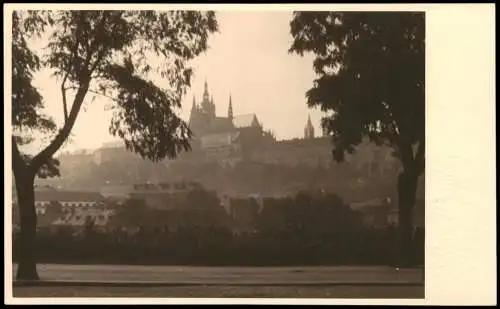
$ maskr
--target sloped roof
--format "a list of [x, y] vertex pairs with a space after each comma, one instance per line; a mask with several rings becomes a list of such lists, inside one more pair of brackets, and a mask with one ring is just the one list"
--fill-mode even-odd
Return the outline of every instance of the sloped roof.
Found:
[[202, 148], [213, 147], [227, 146], [230, 145], [236, 141], [239, 135], [239, 132], [226, 132], [224, 133], [208, 134], [202, 137], [201, 141], [202, 143]]
[[256, 114], [253, 113], [251, 114], [238, 115], [233, 118], [233, 123], [236, 128], [242, 128], [247, 127], [258, 126], [260, 125], [258, 120]]
[[233, 129], [233, 125], [231, 121], [232, 120], [228, 118], [218, 117], [211, 120], [207, 130], [208, 132], [206, 133], [215, 133], [231, 131]]
[[62, 191], [52, 190], [50, 191], [35, 191], [35, 201], [48, 201], [71, 202], [99, 202], [104, 201], [104, 197], [98, 192], [73, 191]]

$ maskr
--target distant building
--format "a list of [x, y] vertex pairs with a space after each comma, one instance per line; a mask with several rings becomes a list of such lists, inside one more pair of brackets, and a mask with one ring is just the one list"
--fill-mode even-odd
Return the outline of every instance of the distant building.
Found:
[[96, 164], [100, 164], [109, 162], [113, 162], [117, 160], [132, 160], [136, 157], [133, 152], [127, 150], [124, 145], [124, 142], [120, 141], [121, 142], [109, 142], [103, 143], [102, 147], [94, 151], [91, 156], [91, 160]]
[[192, 182], [174, 182], [172, 183], [161, 183], [155, 184], [151, 183], [141, 184], [137, 184], [133, 186], [133, 190], [128, 194], [129, 198], [134, 199], [143, 200], [148, 207], [158, 209], [177, 209], [186, 198], [188, 193], [193, 190], [200, 188], [199, 184]]
[[314, 128], [311, 121], [310, 116], [309, 116], [307, 121], [306, 126], [304, 129], [304, 139], [314, 139], [315, 137], [315, 133]]
[[51, 190], [35, 190], [35, 205], [37, 213], [41, 214], [45, 213], [47, 208], [51, 203], [56, 202], [60, 203], [63, 209], [72, 207], [77, 208], [89, 208], [97, 206], [102, 206], [104, 202], [104, 197], [100, 193], [96, 192], [74, 191], [61, 191], [53, 189]]
[[51, 225], [81, 226], [83, 226], [91, 221], [93, 225], [100, 227], [106, 226], [109, 222], [111, 218], [115, 215], [115, 209], [95, 208], [78, 208], [71, 211], [67, 211], [60, 217], [52, 222]]
[[189, 126], [193, 133], [194, 139], [192, 143], [194, 150], [200, 150], [207, 155], [221, 158], [239, 156], [264, 140], [265, 136], [260, 122], [255, 114], [234, 115], [231, 94], [229, 100], [227, 116], [216, 116], [216, 109], [213, 98], [209, 94], [207, 82], [205, 82], [205, 87], [201, 103], [198, 105], [194, 96], [189, 121]]
[[129, 194], [133, 191], [133, 185], [121, 183], [105, 183], [102, 187], [101, 185], [100, 193], [107, 199], [111, 199], [120, 202], [118, 201], [123, 201], [129, 198]]
[[[289, 186], [310, 186], [335, 187], [344, 196], [361, 190], [367, 185], [359, 184], [352, 184], [355, 178], [362, 179], [364, 183], [374, 183], [379, 179], [387, 180], [396, 176], [400, 165], [399, 160], [393, 157], [393, 148], [386, 145], [378, 146], [366, 139], [356, 146], [356, 152], [346, 155], [346, 162], [340, 163], [333, 160], [332, 151], [334, 147], [332, 138], [327, 134], [323, 136], [318, 135], [309, 116], [304, 127], [304, 135], [299, 138], [278, 141], [271, 132], [265, 131], [257, 116], [253, 113], [242, 115], [235, 114], [235, 106], [230, 93], [226, 115], [217, 115], [214, 98], [210, 94], [206, 81], [201, 101], [194, 96], [188, 122], [194, 136], [190, 143], [192, 151], [182, 152], [174, 159], [165, 159], [160, 162], [152, 162], [142, 159], [131, 151], [126, 149], [123, 141], [105, 144], [91, 155], [76, 154], [74, 160], [67, 156], [61, 158], [62, 165], [66, 166], [65, 179], [56, 179], [58, 184], [68, 188], [78, 188], [83, 187], [101, 191], [107, 197], [115, 197], [121, 200], [128, 198], [128, 191], [140, 194], [131, 187], [133, 183], [150, 181], [157, 182], [195, 181], [201, 183], [205, 188], [233, 196], [244, 196], [251, 192], [258, 192], [267, 196], [281, 194]], [[326, 171], [338, 179], [314, 171]], [[159, 196], [167, 193], [143, 193], [142, 194]], [[304, 171], [295, 177], [293, 171]], [[78, 162], [89, 162], [86, 166]]]

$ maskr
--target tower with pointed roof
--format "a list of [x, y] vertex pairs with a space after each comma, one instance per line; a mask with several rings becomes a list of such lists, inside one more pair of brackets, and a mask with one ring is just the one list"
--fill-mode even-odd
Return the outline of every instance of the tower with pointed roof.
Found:
[[228, 116], [228, 118], [232, 120], [234, 117], [233, 113], [232, 100], [231, 93], [229, 96]]
[[304, 138], [307, 139], [314, 139], [315, 137], [314, 127], [313, 127], [309, 114], [308, 118], [307, 123], [304, 130]]
[[208, 91], [208, 85], [206, 79], [205, 81], [203, 99], [201, 103], [201, 109], [203, 113], [210, 117], [215, 117], [215, 105], [213, 100], [213, 96], [211, 99], [209, 92]]
[[[220, 148], [222, 152], [227, 151], [227, 147], [237, 147], [230, 151], [240, 151], [234, 149], [246, 149], [250, 150], [260, 143], [263, 135], [262, 127], [255, 114], [234, 115], [232, 99], [231, 93], [229, 93], [229, 104], [226, 115], [216, 116], [216, 109], [213, 96], [209, 93], [207, 81], [205, 79], [203, 95], [201, 100], [197, 100], [193, 97], [193, 103], [189, 120], [189, 126], [194, 136], [192, 144], [195, 149], [212, 149], [206, 151], [214, 151], [213, 147]], [[230, 140], [231, 145], [223, 144]], [[222, 144], [216, 147], [213, 144], [222, 143]]]
[[209, 101], [209, 99], [208, 84], [206, 78], [205, 81], [204, 86], [203, 101]]

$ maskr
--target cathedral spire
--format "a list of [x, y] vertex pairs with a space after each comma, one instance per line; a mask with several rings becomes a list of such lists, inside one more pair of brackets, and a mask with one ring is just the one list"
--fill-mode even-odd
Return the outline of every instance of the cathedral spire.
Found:
[[192, 105], [191, 112], [195, 112], [197, 108], [196, 107], [196, 99], [194, 95], [193, 96], [193, 100]]
[[316, 136], [314, 136], [314, 128], [311, 121], [310, 116], [309, 114], [308, 117], [307, 123], [304, 130], [304, 138], [307, 139], [312, 139]]
[[231, 93], [229, 96], [229, 102], [228, 113], [228, 117], [229, 119], [233, 119], [233, 113], [232, 100]]
[[216, 108], [214, 102], [213, 96], [211, 95], [210, 103], [210, 107], [212, 115], [215, 117], [216, 113]]
[[310, 113], [308, 116], [307, 127], [312, 128], [313, 127], [312, 124], [310, 117]]
[[205, 79], [204, 90], [203, 96], [204, 100], [208, 100], [209, 98], [208, 86], [207, 79]]

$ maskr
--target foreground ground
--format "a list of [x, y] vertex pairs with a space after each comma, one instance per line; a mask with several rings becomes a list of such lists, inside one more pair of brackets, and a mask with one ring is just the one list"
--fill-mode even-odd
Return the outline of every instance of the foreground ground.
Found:
[[[354, 282], [402, 282], [423, 283], [424, 277], [423, 269], [402, 269], [398, 270], [392, 267], [378, 266], [325, 266], [303, 267], [204, 267], [182, 266], [139, 266], [117, 265], [74, 265], [42, 264], [37, 267], [42, 280], [108, 281], [149, 282], [194, 283], [219, 284], [234, 283], [242, 284], [249, 283], [265, 283], [269, 284], [292, 283], [302, 284], [307, 283]], [[18, 267], [14, 266], [14, 271]]]
[[405, 286], [395, 287], [373, 286], [249, 286], [245, 287], [239, 286], [200, 286], [188, 287], [185, 286], [181, 287], [61, 287], [14, 287], [14, 297], [119, 297], [182, 298], [188, 298], [192, 297], [197, 298], [391, 298], [420, 299], [424, 298], [424, 290], [423, 286]]
[[[390, 267], [333, 266], [322, 267], [201, 267], [179, 266], [137, 266], [115, 265], [67, 265], [43, 264], [38, 267], [41, 280], [56, 285], [46, 286], [16, 286], [13, 290], [14, 297], [152, 297], [241, 298], [411, 298], [422, 299], [424, 295], [424, 276], [423, 269], [397, 269]], [[118, 282], [122, 286], [115, 286]]]

